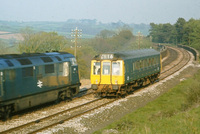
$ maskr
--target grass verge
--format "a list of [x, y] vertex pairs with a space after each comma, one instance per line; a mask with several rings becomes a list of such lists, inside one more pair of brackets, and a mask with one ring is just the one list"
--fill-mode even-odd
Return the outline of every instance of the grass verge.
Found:
[[94, 134], [103, 134], [101, 133], [107, 134], [116, 133], [131, 134], [135, 133], [154, 134], [166, 134], [177, 133], [175, 134], [192, 133], [196, 134], [200, 133], [200, 70], [196, 75], [189, 79], [181, 82], [180, 84], [175, 87], [171, 89], [166, 93], [154, 101], [149, 103], [144, 107], [137, 110], [125, 116], [121, 119], [100, 130], [95, 132]]

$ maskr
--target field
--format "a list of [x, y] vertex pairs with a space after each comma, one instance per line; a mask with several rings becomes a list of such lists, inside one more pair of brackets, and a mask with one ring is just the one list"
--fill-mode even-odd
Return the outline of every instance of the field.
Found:
[[4, 39], [9, 40], [10, 39], [23, 40], [22, 36], [20, 35], [22, 34], [16, 33], [14, 34], [9, 32], [1, 31], [0, 32], [0, 39]]
[[200, 86], [199, 82], [200, 76], [200, 70], [193, 77], [183, 81], [179, 84], [173, 88], [172, 88], [166, 93], [154, 101], [149, 103], [144, 107], [137, 110], [125, 116], [121, 119], [117, 121], [103, 129], [94, 133], [97, 134], [103, 133], [106, 134], [122, 133], [125, 134], [141, 133], [150, 134], [170, 134], [174, 133], [179, 134], [187, 133], [187, 134], [191, 133], [195, 134], [200, 133], [200, 125], [199, 127], [200, 121]]

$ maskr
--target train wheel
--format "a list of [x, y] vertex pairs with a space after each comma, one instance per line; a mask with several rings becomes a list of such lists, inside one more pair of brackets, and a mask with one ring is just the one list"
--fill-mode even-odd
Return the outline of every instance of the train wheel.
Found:
[[63, 101], [65, 98], [65, 92], [61, 92], [59, 95], [59, 100]]
[[68, 89], [70, 90], [67, 90], [65, 99], [67, 100], [65, 101], [71, 101], [73, 97], [73, 95], [72, 90]]
[[11, 112], [11, 107], [7, 106], [4, 108], [3, 116], [3, 120], [6, 120], [10, 118]]
[[121, 93], [117, 93], [116, 96], [116, 98], [121, 98], [122, 97]]
[[94, 93], [94, 97], [97, 98], [101, 97], [101, 94], [99, 93]]
[[63, 91], [58, 93], [58, 97], [56, 101], [54, 102], [58, 103], [64, 100], [65, 98], [65, 94], [67, 94]]

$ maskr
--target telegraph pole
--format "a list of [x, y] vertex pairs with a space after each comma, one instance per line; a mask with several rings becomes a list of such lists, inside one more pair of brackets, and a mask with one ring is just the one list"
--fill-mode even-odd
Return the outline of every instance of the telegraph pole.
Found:
[[81, 29], [79, 30], [76, 26], [76, 29], [72, 29], [71, 32], [71, 37], [75, 39], [74, 40], [70, 40], [75, 43], [75, 47], [74, 54], [75, 58], [77, 55], [77, 47], [78, 37], [79, 39], [82, 35], [82, 30]]

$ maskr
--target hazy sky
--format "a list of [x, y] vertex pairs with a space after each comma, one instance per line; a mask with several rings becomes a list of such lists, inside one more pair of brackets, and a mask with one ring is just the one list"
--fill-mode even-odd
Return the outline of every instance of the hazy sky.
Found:
[[104, 23], [111, 22], [116, 22], [120, 20], [126, 23], [137, 23], [135, 24], [144, 23], [149, 24], [150, 22], [159, 23], [168, 23], [174, 24], [179, 17], [185, 18], [187, 21], [191, 18], [200, 19], [200, 0], [0, 0], [0, 20], [23, 21], [65, 21], [68, 19], [96, 19]]

